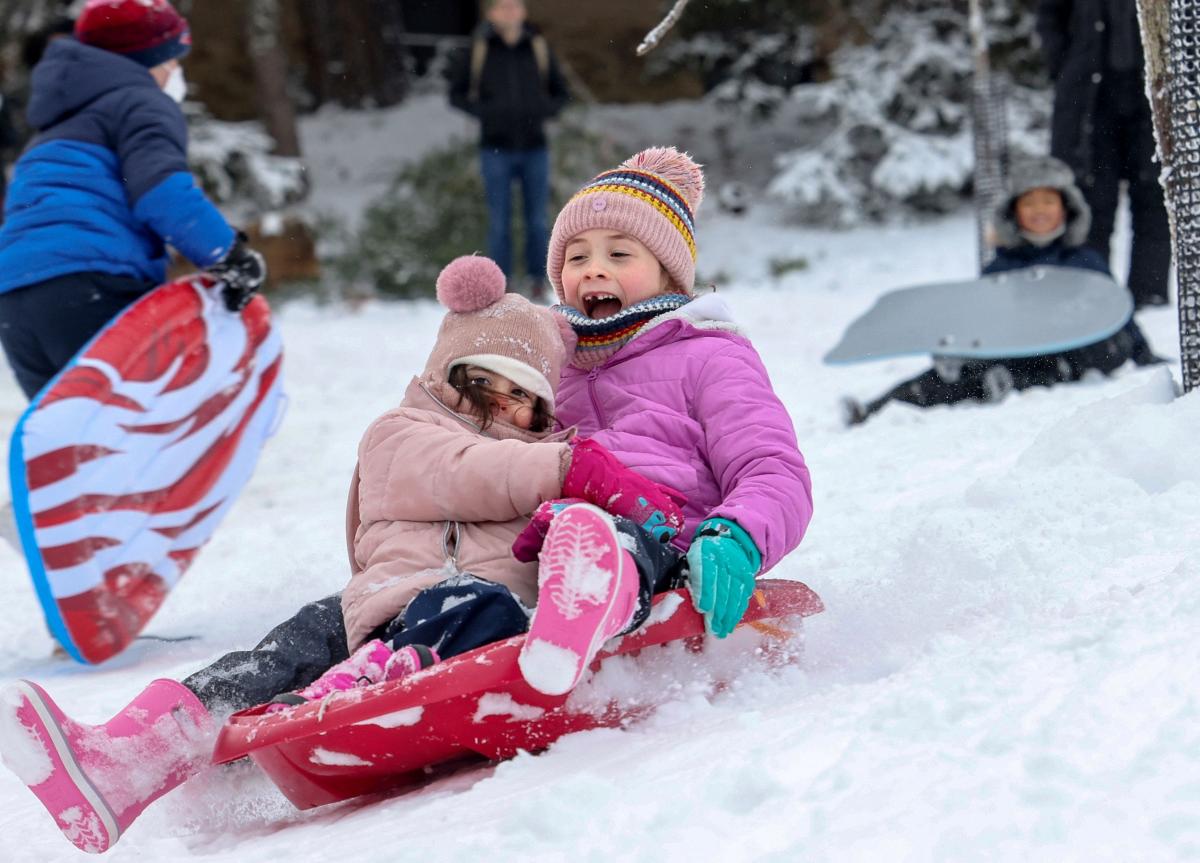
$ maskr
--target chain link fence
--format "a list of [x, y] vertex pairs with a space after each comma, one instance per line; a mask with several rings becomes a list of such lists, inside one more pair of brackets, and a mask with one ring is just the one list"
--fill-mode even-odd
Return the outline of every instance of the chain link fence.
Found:
[[1170, 120], [1172, 143], [1168, 172], [1167, 190], [1173, 215], [1175, 261], [1177, 274], [1182, 375], [1185, 393], [1200, 386], [1200, 4], [1190, 0], [1174, 0], [1170, 8], [1169, 65]]

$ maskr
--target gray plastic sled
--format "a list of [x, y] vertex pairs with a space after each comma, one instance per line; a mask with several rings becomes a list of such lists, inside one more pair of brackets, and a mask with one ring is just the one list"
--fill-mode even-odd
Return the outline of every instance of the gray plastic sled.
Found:
[[1099, 341], [1115, 333], [1131, 318], [1134, 308], [1130, 291], [1103, 274], [1075, 268], [1040, 266], [987, 276], [975, 280], [919, 286], [892, 291], [880, 297], [873, 307], [849, 325], [839, 344], [823, 357], [827, 364], [846, 364], [916, 354], [982, 359], [1023, 357], [1069, 350]]

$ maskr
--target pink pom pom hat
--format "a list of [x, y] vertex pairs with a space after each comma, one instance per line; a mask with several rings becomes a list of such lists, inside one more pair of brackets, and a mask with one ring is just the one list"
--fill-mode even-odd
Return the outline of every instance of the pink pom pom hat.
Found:
[[425, 378], [445, 382], [454, 366], [474, 365], [502, 375], [544, 400], [552, 412], [561, 371], [568, 351], [557, 317], [549, 309], [535, 305], [521, 295], [505, 292], [506, 282], [502, 271], [491, 259], [481, 256], [465, 256], [454, 260], [444, 268], [437, 281], [437, 298], [449, 309], [442, 323], [425, 371]]
[[603, 228], [623, 233], [636, 239], [646, 246], [670, 276], [674, 290], [691, 295], [694, 287], [696, 256], [695, 215], [703, 199], [704, 179], [702, 169], [690, 156], [670, 146], [643, 150], [624, 162], [616, 169], [602, 173], [583, 186], [564, 207], [556, 219], [549, 243], [547, 273], [560, 302], [564, 301], [561, 279], [567, 243], [575, 236], [590, 229]]

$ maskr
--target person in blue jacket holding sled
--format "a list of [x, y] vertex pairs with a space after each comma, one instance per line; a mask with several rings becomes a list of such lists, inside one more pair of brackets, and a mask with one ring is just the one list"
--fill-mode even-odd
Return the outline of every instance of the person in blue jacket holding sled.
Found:
[[[970, 401], [985, 403], [1002, 401], [1011, 391], [1078, 380], [1091, 369], [1109, 375], [1131, 358], [1139, 366], [1160, 362], [1132, 317], [1110, 337], [1072, 350], [1029, 357], [988, 360], [945, 361], [914, 378], [902, 382], [866, 405], [848, 397], [843, 403], [846, 424], [859, 425], [891, 402], [902, 402], [921, 407]], [[1111, 277], [1107, 263], [1097, 251], [1085, 245], [1092, 215], [1068, 165], [1054, 157], [1041, 157], [1020, 162], [1012, 168], [1008, 195], [997, 207], [994, 220], [997, 236], [996, 257], [982, 270], [985, 275], [1038, 266], [1070, 267], [1096, 271]]]
[[16, 164], [0, 230], [0, 343], [23, 391], [31, 400], [111, 318], [166, 279], [168, 243], [196, 265], [221, 276], [225, 304], [232, 312], [241, 310], [265, 279], [265, 263], [198, 188], [187, 164], [187, 125], [179, 104], [187, 91], [179, 61], [191, 47], [188, 23], [166, 0], [90, 0], [75, 24], [74, 36], [54, 40], [33, 72], [28, 119], [37, 134]]

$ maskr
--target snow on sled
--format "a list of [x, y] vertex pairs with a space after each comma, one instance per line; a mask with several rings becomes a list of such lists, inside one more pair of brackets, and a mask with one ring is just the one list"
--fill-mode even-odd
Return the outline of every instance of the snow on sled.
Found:
[[1107, 338], [1126, 324], [1133, 312], [1133, 300], [1128, 290], [1104, 274], [1074, 268], [1038, 266], [983, 276], [974, 280], [911, 287], [884, 293], [872, 308], [851, 323], [838, 344], [823, 357], [826, 364], [846, 364], [917, 354], [982, 359], [1025, 357], [1073, 349]]
[[657, 595], [649, 620], [639, 631], [612, 641], [592, 665], [592, 674], [568, 695], [548, 696], [531, 689], [521, 677], [516, 660], [525, 636], [518, 636], [457, 656], [410, 677], [353, 690], [282, 713], [267, 714], [265, 704], [233, 715], [222, 729], [212, 757], [220, 765], [249, 755], [297, 808], [306, 809], [372, 793], [419, 786], [438, 773], [467, 763], [510, 758], [520, 751], [540, 752], [564, 734], [601, 727], [617, 727], [646, 716], [675, 692], [682, 662], [694, 667], [697, 654], [717, 687], [728, 684], [749, 659], [767, 667], [782, 665], [796, 657], [802, 618], [824, 610], [820, 598], [803, 583], [763, 578], [742, 622], [729, 638], [718, 640], [704, 636], [703, 618], [694, 611], [684, 589]]
[[271, 324], [267, 301], [257, 296], [240, 314], [226, 311], [213, 278], [200, 274], [169, 282], [144, 296], [106, 326], [34, 399], [12, 433], [9, 464], [14, 513], [21, 544], [50, 632], [76, 661], [96, 664], [120, 652], [139, 634], [221, 521], [252, 472], [263, 445], [275, 425], [282, 398], [281, 339]]

